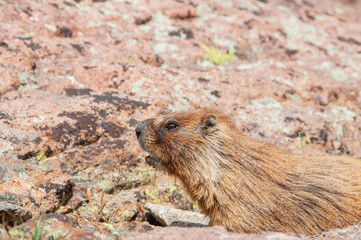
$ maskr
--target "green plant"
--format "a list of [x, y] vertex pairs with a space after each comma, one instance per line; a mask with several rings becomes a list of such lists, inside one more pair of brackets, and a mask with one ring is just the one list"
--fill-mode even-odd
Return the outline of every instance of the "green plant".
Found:
[[32, 233], [31, 234], [32, 240], [40, 240], [44, 239], [44, 235], [46, 234], [43, 233], [44, 223], [41, 219], [39, 220], [38, 221], [35, 217], [34, 222], [34, 229]]
[[235, 55], [235, 53], [233, 52], [228, 52], [228, 53], [216, 48], [212, 47], [211, 48], [203, 44], [201, 44], [200, 47], [205, 50], [206, 53], [202, 55], [202, 58], [204, 62], [206, 60], [216, 65], [223, 65], [230, 62], [234, 59]]
[[37, 161], [41, 164], [45, 163], [47, 161], [47, 157], [45, 152], [43, 152], [39, 154], [35, 157]]

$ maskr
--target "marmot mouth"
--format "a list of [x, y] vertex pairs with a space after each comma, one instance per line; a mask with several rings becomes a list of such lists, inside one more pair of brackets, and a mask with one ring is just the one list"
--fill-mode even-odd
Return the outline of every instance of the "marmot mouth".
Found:
[[145, 159], [146, 163], [152, 166], [155, 166], [156, 163], [160, 161], [157, 157], [150, 155], [148, 156], [146, 156]]

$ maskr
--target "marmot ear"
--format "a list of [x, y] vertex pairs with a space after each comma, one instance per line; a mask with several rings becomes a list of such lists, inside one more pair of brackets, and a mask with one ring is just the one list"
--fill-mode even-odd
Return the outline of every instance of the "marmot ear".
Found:
[[205, 132], [209, 132], [209, 130], [210, 130], [217, 125], [217, 117], [215, 115], [211, 114], [207, 115], [206, 115], [203, 120], [202, 125], [202, 130]]

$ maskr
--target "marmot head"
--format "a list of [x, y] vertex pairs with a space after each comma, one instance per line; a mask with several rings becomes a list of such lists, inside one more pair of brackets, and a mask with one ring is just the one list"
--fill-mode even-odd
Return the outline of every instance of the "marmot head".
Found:
[[200, 167], [204, 164], [211, 164], [211, 162], [207, 163], [208, 159], [215, 156], [214, 152], [218, 152], [218, 156], [222, 150], [222, 145], [227, 143], [231, 144], [229, 137], [231, 133], [235, 128], [229, 118], [215, 109], [204, 108], [194, 111], [173, 113], [164, 115], [157, 118], [151, 118], [139, 123], [136, 128], [136, 133], [139, 143], [143, 150], [151, 154], [146, 159], [147, 163], [165, 171], [169, 173], [178, 175], [177, 170], [187, 167], [190, 169], [196, 169]]

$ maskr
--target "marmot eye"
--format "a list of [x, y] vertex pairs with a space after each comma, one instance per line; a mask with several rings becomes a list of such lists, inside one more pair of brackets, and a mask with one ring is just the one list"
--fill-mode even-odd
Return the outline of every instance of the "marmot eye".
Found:
[[178, 126], [178, 125], [172, 122], [171, 122], [166, 125], [166, 129], [171, 130], [173, 130], [177, 128]]

